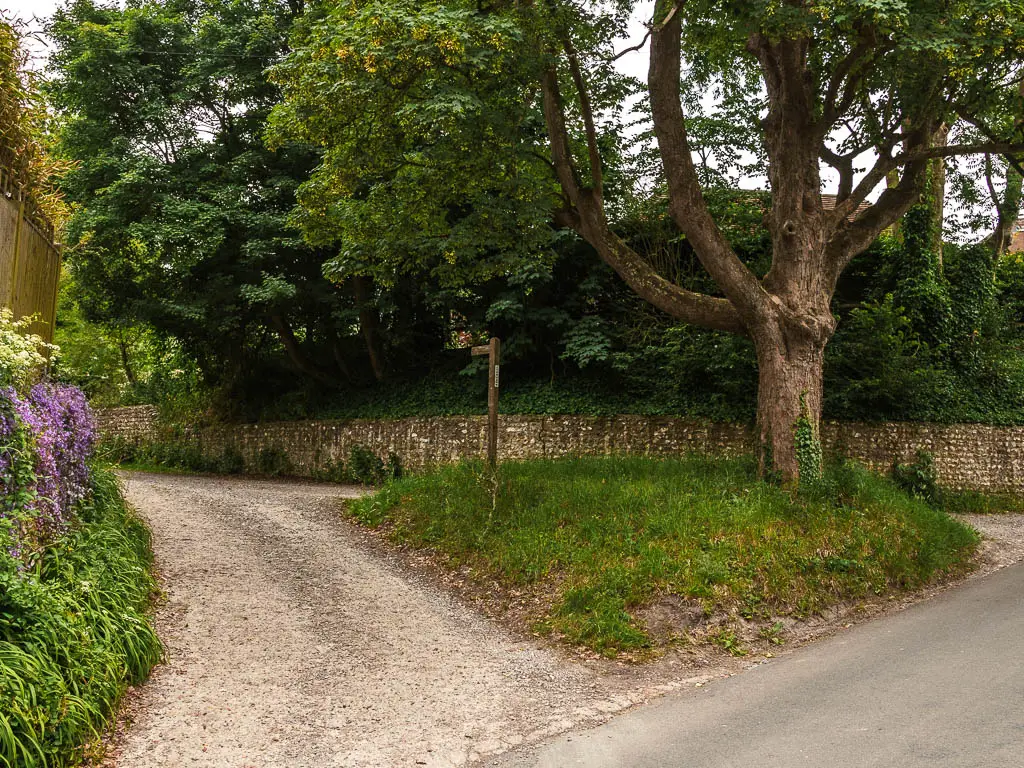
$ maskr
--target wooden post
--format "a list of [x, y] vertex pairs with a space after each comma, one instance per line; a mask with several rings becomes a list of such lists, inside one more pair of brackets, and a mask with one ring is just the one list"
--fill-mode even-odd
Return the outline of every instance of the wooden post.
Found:
[[25, 214], [25, 201], [20, 187], [17, 192], [18, 214], [15, 226], [14, 247], [12, 258], [12, 264], [10, 280], [10, 293], [9, 300], [12, 316], [15, 321], [19, 320], [17, 290], [19, 286], [18, 279], [18, 274], [21, 245]]
[[[61, 274], [63, 255], [63, 245], [59, 243], [52, 243], [51, 245], [54, 251], [54, 257], [56, 260], [56, 274], [54, 278], [54, 285], [52, 295], [52, 306], [49, 321], [49, 330], [48, 339], [51, 344], [54, 342], [55, 337], [57, 310], [57, 306], [59, 298], [59, 283], [61, 278]], [[52, 357], [49, 348], [46, 354], [48, 360]]]
[[500, 339], [492, 337], [487, 345], [472, 347], [471, 352], [472, 356], [488, 355], [489, 360], [487, 457], [488, 463], [493, 469], [497, 465], [498, 417], [498, 411], [500, 376]]

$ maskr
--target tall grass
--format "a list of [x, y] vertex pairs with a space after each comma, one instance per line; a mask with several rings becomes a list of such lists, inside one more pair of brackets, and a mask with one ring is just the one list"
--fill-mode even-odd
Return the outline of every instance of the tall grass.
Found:
[[898, 489], [891, 481], [852, 465], [831, 468], [817, 488], [797, 496], [757, 479], [752, 461], [691, 458], [678, 460], [617, 457], [504, 463], [495, 479], [479, 464], [454, 465], [429, 474], [388, 482], [379, 493], [350, 504], [351, 514], [368, 525], [391, 524], [394, 538], [441, 552], [453, 567], [465, 566], [510, 588], [525, 589], [547, 601], [536, 626], [557, 631], [571, 642], [609, 653], [647, 647], [652, 641], [638, 611], [658, 596], [671, 595], [700, 607], [707, 616], [726, 615], [767, 622], [781, 616], [806, 617], [843, 601], [916, 587], [938, 576], [967, 566], [977, 542], [976, 532]]
[[46, 551], [30, 571], [19, 570], [14, 558], [0, 558], [0, 713], [0, 766], [23, 768], [54, 768], [78, 763], [96, 741], [128, 684], [141, 682], [161, 656], [161, 646], [145, 614], [156, 586], [151, 575], [148, 531], [124, 503], [115, 477], [107, 469], [92, 469], [92, 493], [80, 509], [78, 524]]

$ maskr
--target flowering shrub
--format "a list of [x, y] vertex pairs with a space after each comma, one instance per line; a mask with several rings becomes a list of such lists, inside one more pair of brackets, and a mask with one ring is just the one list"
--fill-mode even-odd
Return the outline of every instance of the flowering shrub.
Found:
[[11, 387], [0, 391], [0, 481], [3, 485], [3, 498], [0, 513], [17, 524], [12, 539], [21, 556], [28, 553], [20, 551], [27, 543], [35, 550], [64, 533], [78, 503], [86, 496], [89, 482], [88, 459], [92, 452], [95, 431], [89, 409], [81, 392], [73, 387], [49, 384], [36, 384], [23, 399]]
[[51, 384], [36, 384], [24, 398], [11, 387], [0, 389], [0, 482], [3, 486], [0, 501], [0, 533], [6, 529], [10, 553], [22, 561], [65, 532], [77, 504], [85, 498], [89, 485], [88, 461], [95, 441], [95, 432], [89, 408], [81, 391], [73, 387]]
[[12, 545], [20, 551], [25, 544], [43, 546], [65, 532], [77, 504], [85, 498], [89, 485], [88, 461], [96, 437], [91, 414], [81, 390], [69, 386], [53, 384], [36, 384], [23, 399], [10, 387], [0, 390], [0, 479], [3, 483], [3, 499], [0, 514], [18, 522]]
[[86, 495], [89, 483], [88, 460], [92, 452], [95, 432], [90, 412], [82, 392], [74, 387], [32, 382], [38, 378], [46, 363], [44, 352], [54, 356], [58, 350], [27, 330], [30, 320], [14, 320], [9, 309], [0, 309], [0, 548], [23, 562], [66, 531], [75, 507]]
[[29, 319], [15, 320], [10, 310], [6, 308], [0, 308], [0, 387], [10, 387], [25, 388], [42, 371], [47, 361], [44, 353], [57, 354], [57, 347], [47, 343], [38, 335], [27, 333], [30, 323]]
[[128, 684], [139, 683], [160, 658], [161, 646], [146, 615], [155, 584], [151, 575], [148, 530], [124, 503], [116, 477], [101, 466], [90, 468], [95, 430], [83, 393], [72, 386], [33, 382], [41, 368], [40, 339], [21, 335], [24, 325], [12, 323], [6, 313], [0, 316], [0, 766], [31, 768], [65, 768], [78, 765], [95, 751], [94, 746]]

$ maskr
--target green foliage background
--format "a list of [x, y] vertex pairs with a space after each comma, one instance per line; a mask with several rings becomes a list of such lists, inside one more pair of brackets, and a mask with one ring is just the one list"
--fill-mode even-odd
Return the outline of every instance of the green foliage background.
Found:
[[[56, 46], [46, 93], [58, 119], [59, 147], [73, 166], [61, 182], [74, 211], [67, 232], [69, 268], [61, 294], [58, 339], [65, 353], [56, 370], [102, 404], [154, 402], [176, 421], [397, 416], [484, 412], [486, 397], [483, 366], [464, 349], [495, 334], [503, 340], [502, 410], [509, 413], [678, 414], [747, 422], [754, 418], [757, 382], [752, 345], [741, 338], [676, 323], [637, 298], [584, 242], [557, 223], [558, 193], [545, 157], [547, 139], [534, 88], [544, 40], [567, 33], [586, 59], [605, 174], [605, 200], [614, 228], [667, 278], [694, 291], [717, 291], [666, 213], [664, 191], [648, 133], [626, 141], [633, 116], [618, 108], [642, 87], [610, 67], [611, 43], [627, 24], [629, 3], [599, 8], [570, 3], [513, 13], [459, 1], [426, 7], [403, 0], [307, 3], [282, 0], [137, 0], [122, 9], [76, 0], [56, 14], [49, 31]], [[840, 280], [833, 307], [840, 324], [826, 352], [826, 418], [1024, 423], [1024, 267], [1016, 255], [995, 259], [987, 243], [937, 248], [938, 236], [925, 199], [899, 227], [857, 258]], [[754, 3], [732, 27], [687, 26], [688, 44], [707, 51], [686, 76], [682, 97], [693, 113], [709, 89], [722, 89], [721, 104], [693, 121], [691, 136], [711, 213], [745, 264], [763, 275], [771, 263], [766, 194], [736, 189], [739, 178], [763, 172], [763, 154], [752, 130], [758, 74], [729, 57], [741, 26], [773, 9]], [[819, 4], [829, 15], [781, 14], [773, 24], [819, 24], [833, 32], [816, 55], [837, 56], [859, 13], [880, 23], [930, 31], [903, 53], [924, 65], [950, 53], [952, 31], [921, 0], [913, 12], [879, 3]], [[971, 43], [1007, 51], [997, 25]], [[687, 14], [714, 14], [717, 3], [687, 4]], [[993, 4], [984, 3], [976, 18], [1002, 18]], [[572, 138], [584, 155], [578, 124]]]

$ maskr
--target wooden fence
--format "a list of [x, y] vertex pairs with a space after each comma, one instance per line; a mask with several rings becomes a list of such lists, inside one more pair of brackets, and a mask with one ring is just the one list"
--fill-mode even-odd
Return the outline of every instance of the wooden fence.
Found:
[[35, 317], [31, 330], [49, 341], [53, 341], [61, 257], [53, 226], [29, 197], [16, 188], [7, 174], [0, 168], [0, 306], [11, 309], [16, 318]]

